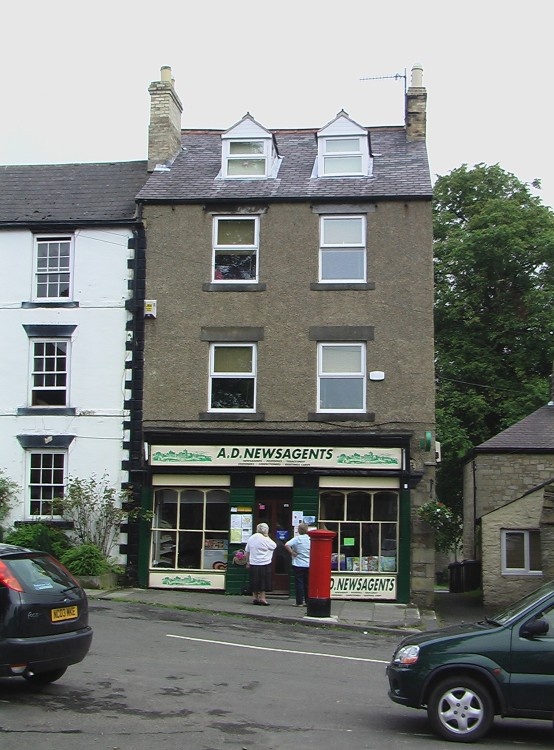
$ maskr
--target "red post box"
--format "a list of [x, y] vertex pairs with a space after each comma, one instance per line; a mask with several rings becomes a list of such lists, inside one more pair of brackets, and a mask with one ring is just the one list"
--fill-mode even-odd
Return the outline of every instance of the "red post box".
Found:
[[308, 591], [307, 615], [314, 617], [329, 617], [331, 610], [331, 564], [332, 544], [337, 532], [322, 530], [313, 530], [307, 532], [311, 540]]

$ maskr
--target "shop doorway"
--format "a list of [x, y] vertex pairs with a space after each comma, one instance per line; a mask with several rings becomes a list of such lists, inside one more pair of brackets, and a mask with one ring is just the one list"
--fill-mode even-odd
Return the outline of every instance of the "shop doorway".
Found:
[[288, 595], [290, 590], [290, 579], [291, 557], [285, 547], [285, 542], [293, 536], [292, 518], [292, 499], [288, 492], [268, 490], [257, 493], [255, 508], [255, 525], [264, 522], [268, 524], [270, 537], [278, 544], [274, 553], [272, 565], [273, 569], [273, 594]]

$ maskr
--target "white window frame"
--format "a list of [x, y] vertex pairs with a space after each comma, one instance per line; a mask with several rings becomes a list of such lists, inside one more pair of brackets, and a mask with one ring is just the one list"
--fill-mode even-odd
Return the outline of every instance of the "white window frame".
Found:
[[[56, 492], [46, 493], [53, 496], [42, 498], [42, 493], [49, 488], [61, 488], [61, 495], [63, 497], [67, 480], [67, 461], [68, 455], [66, 450], [45, 450], [31, 449], [26, 451], [27, 455], [27, 495], [26, 510], [27, 518], [33, 519], [40, 518], [61, 518], [62, 514], [56, 514], [52, 512], [44, 512], [44, 505], [51, 503], [54, 497], [58, 496]], [[51, 456], [61, 458], [63, 463], [62, 473], [63, 475], [60, 482], [47, 482], [43, 481], [37, 482], [33, 481], [33, 473], [37, 471], [41, 474], [41, 480], [45, 479], [45, 473], [59, 471], [59, 468], [46, 467], [42, 465], [43, 458], [41, 458], [41, 467], [33, 467], [33, 456]], [[33, 513], [33, 503], [40, 503], [40, 513]], [[33, 488], [39, 488], [41, 497], [33, 498]]]
[[[222, 170], [223, 176], [227, 179], [254, 180], [265, 179], [270, 175], [272, 167], [272, 143], [271, 138], [253, 137], [235, 138], [223, 139], [223, 157]], [[229, 174], [229, 168], [230, 162], [249, 161], [260, 161], [264, 160], [264, 171], [260, 174]], [[263, 153], [258, 154], [244, 153], [231, 153], [233, 145], [239, 145], [243, 143], [259, 143], [263, 145]]]
[[[225, 215], [217, 216], [213, 217], [212, 260], [211, 274], [213, 283], [238, 284], [258, 283], [259, 275], [259, 264], [260, 260], [259, 253], [260, 216], [244, 215], [238, 214], [233, 216]], [[218, 253], [250, 255], [255, 257], [255, 262], [256, 272], [254, 277], [249, 279], [226, 279], [216, 278], [216, 260]], [[219, 222], [222, 221], [254, 221], [254, 243], [242, 245], [227, 245], [218, 243], [219, 229]]]
[[[346, 214], [348, 215], [329, 215], [320, 217], [320, 239], [319, 262], [319, 281], [331, 283], [361, 283], [365, 282], [367, 278], [366, 227], [366, 217], [362, 215]], [[360, 251], [363, 260], [362, 267], [362, 274], [358, 277], [328, 277], [324, 276], [324, 259], [325, 253], [331, 251], [337, 253], [344, 251], [351, 251], [357, 249]], [[339, 220], [348, 220], [357, 221], [360, 225], [360, 237], [359, 242], [338, 244], [325, 242], [325, 227]]]
[[[30, 358], [29, 371], [30, 375], [29, 392], [29, 406], [33, 408], [65, 408], [69, 406], [70, 370], [71, 342], [69, 338], [55, 337], [36, 337], [30, 338]], [[46, 353], [39, 355], [36, 351], [36, 346], [41, 344], [57, 346], [62, 343], [65, 347], [65, 369], [61, 370], [49, 370], [47, 366], [42, 369], [35, 369], [35, 361], [39, 356], [44, 360], [51, 359], [58, 360], [57, 355], [50, 356]], [[45, 391], [51, 391], [62, 392], [65, 394], [64, 403], [54, 404], [43, 404], [35, 403], [35, 394]], [[65, 383], [63, 387], [57, 385], [48, 384], [48, 376], [54, 379], [61, 375], [65, 375]], [[43, 377], [43, 384], [37, 385], [35, 380]]]
[[[354, 135], [343, 134], [334, 136], [320, 136], [318, 139], [318, 176], [323, 177], [362, 176], [367, 175], [368, 171], [369, 159], [367, 143], [367, 137], [363, 143], [364, 136], [356, 134]], [[343, 171], [333, 172], [326, 170], [327, 163], [350, 157], [359, 157], [360, 161], [360, 169], [352, 171]], [[357, 141], [357, 146], [348, 151], [341, 152], [329, 151], [330, 144], [342, 141]]]
[[[501, 530], [501, 567], [503, 575], [520, 575], [537, 576], [542, 575], [542, 566], [540, 570], [531, 569], [530, 540], [531, 540], [530, 533], [538, 534], [540, 539], [540, 529], [531, 529], [507, 528]], [[510, 568], [507, 564], [507, 553], [506, 536], [509, 534], [519, 534], [523, 536], [524, 558], [524, 567], [520, 568]]]
[[[33, 301], [66, 302], [73, 300], [73, 285], [74, 237], [71, 235], [57, 235], [53, 236], [41, 235], [37, 235], [34, 239], [33, 285]], [[60, 267], [59, 262], [51, 268], [39, 268], [39, 249], [45, 246], [48, 255], [49, 246], [60, 243], [69, 243], [69, 249], [68, 268]], [[61, 278], [64, 274], [68, 276], [68, 291], [67, 295], [61, 294], [59, 292], [62, 285]], [[46, 283], [47, 290], [46, 294], [39, 294], [39, 282]], [[52, 285], [57, 286], [58, 294], [48, 294], [48, 288]]]
[[[317, 413], [365, 413], [366, 409], [367, 374], [366, 359], [366, 344], [363, 342], [357, 342], [350, 341], [346, 342], [319, 342], [317, 348]], [[362, 405], [357, 408], [325, 408], [321, 406], [322, 392], [322, 383], [331, 379], [344, 379], [361, 380], [362, 384]], [[360, 370], [356, 372], [351, 371], [327, 373], [323, 371], [323, 354], [327, 347], [358, 347], [360, 351]]]
[[[237, 412], [252, 413], [256, 411], [257, 388], [257, 344], [248, 342], [216, 342], [210, 344], [209, 365], [209, 381], [208, 404], [208, 411], [217, 413], [224, 412]], [[212, 390], [214, 381], [224, 379], [232, 379], [230, 378], [249, 380], [253, 381], [253, 402], [252, 407], [212, 407]], [[218, 348], [248, 348], [252, 351], [251, 358], [251, 370], [249, 373], [241, 372], [232, 372], [218, 373], [215, 369], [215, 353]]]
[[[207, 519], [210, 496], [214, 493], [227, 496], [224, 502], [218, 501], [218, 505], [224, 505], [224, 513], [228, 515], [230, 491], [229, 487], [217, 486], [193, 486], [181, 485], [179, 486], [155, 487], [153, 495], [153, 509], [150, 567], [155, 570], [168, 570], [173, 569], [214, 571], [213, 560], [207, 560], [213, 548], [208, 546], [208, 541], [217, 540], [223, 544], [217, 547], [217, 561], [226, 564], [228, 552], [228, 523], [217, 529], [208, 525]], [[192, 491], [202, 496], [202, 524], [200, 528], [188, 526], [182, 512], [184, 503], [182, 498]], [[184, 539], [187, 532], [201, 537], [201, 560], [198, 566], [183, 565], [179, 563], [180, 555], [188, 551]], [[170, 496], [168, 505], [175, 505], [175, 521], [162, 520], [160, 511], [166, 499], [165, 494]]]

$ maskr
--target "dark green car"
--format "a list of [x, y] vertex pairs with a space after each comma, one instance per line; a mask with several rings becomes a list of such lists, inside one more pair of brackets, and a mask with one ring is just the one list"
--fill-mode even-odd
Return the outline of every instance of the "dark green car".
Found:
[[389, 696], [394, 702], [413, 708], [426, 708], [429, 720], [434, 730], [445, 739], [461, 742], [472, 742], [482, 737], [489, 731], [495, 716], [552, 720], [554, 711], [554, 581], [545, 585], [495, 616], [476, 623], [457, 625], [404, 638], [398, 646], [387, 669], [389, 684]]

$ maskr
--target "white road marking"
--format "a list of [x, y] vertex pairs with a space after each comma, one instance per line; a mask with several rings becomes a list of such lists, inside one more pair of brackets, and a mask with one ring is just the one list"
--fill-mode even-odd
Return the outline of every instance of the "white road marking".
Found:
[[295, 650], [265, 647], [259, 646], [214, 640], [198, 638], [172, 634], [166, 634], [166, 637], [191, 641], [209, 644], [264, 651], [280, 653], [287, 653], [297, 655], [314, 656], [354, 661], [388, 665], [388, 661], [360, 657], [346, 656], [316, 652], [308, 652]]

